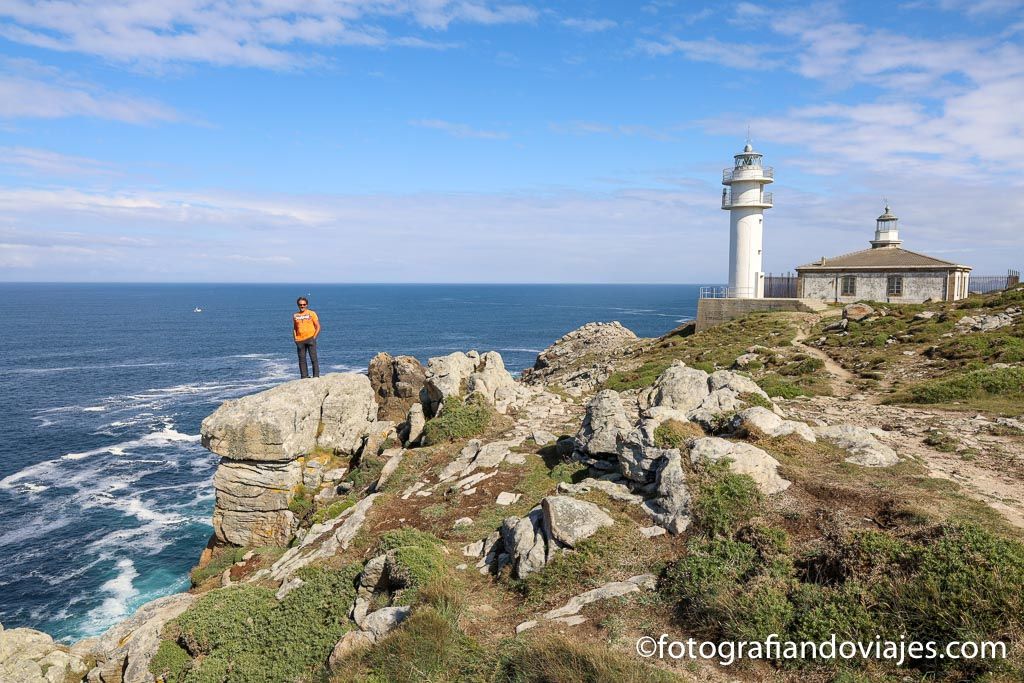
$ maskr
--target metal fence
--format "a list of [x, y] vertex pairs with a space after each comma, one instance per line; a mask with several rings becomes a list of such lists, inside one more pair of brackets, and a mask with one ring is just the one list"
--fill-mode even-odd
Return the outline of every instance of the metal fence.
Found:
[[764, 298], [797, 298], [798, 294], [798, 277], [795, 273], [778, 274], [765, 274], [764, 291]]
[[1016, 286], [1020, 283], [1020, 272], [1017, 270], [1008, 270], [1007, 275], [993, 276], [971, 276], [969, 280], [969, 284], [968, 288], [971, 293], [986, 293], [1005, 289]]

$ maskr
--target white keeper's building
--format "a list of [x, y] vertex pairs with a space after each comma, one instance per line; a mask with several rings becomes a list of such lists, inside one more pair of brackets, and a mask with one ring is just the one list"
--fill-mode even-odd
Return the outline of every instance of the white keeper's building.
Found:
[[887, 205], [883, 214], [877, 219], [874, 239], [870, 242], [871, 248], [831, 258], [823, 257], [815, 262], [798, 267], [798, 297], [833, 302], [846, 303], [864, 300], [897, 303], [920, 303], [930, 299], [937, 301], [953, 301], [967, 297], [971, 267], [965, 266], [904, 249], [899, 236], [898, 220]]

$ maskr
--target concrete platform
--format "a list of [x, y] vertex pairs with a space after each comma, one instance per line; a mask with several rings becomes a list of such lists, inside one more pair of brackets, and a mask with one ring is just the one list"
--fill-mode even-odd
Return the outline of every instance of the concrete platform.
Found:
[[739, 318], [754, 312], [773, 312], [784, 311], [816, 313], [828, 310], [828, 305], [819, 300], [813, 299], [779, 298], [744, 299], [736, 298], [706, 298], [699, 300], [696, 324], [696, 331], [700, 332], [733, 319]]

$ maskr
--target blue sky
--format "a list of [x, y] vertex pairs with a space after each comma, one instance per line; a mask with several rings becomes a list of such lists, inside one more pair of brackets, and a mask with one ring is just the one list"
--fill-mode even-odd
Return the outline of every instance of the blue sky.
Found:
[[719, 208], [721, 174], [748, 134], [776, 171], [775, 202], [765, 221], [765, 269], [778, 273], [815, 258], [865, 248], [886, 197], [900, 218], [905, 247], [975, 266], [977, 274], [999, 273], [1024, 262], [1024, 5], [1018, 0], [923, 0], [900, 3], [503, 2], [499, 0], [283, 0], [265, 1], [7, 0], [0, 5], [0, 280], [379, 282], [721, 282], [728, 263], [728, 215]]

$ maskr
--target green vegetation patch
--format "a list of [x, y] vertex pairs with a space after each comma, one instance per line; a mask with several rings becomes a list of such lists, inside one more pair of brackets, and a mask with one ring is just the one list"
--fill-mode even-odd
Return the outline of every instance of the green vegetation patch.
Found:
[[192, 585], [199, 586], [211, 578], [219, 576], [227, 569], [242, 559], [246, 553], [252, 552], [265, 558], [276, 559], [284, 550], [280, 548], [268, 546], [255, 548], [228, 546], [216, 549], [210, 561], [205, 567], [193, 569], [190, 576]]
[[662, 423], [655, 429], [654, 436], [655, 445], [659, 448], [675, 448], [680, 449], [685, 448], [689, 440], [705, 436], [703, 430], [697, 425], [691, 422], [686, 422], [670, 419]]
[[359, 656], [358, 661], [346, 663], [346, 669], [352, 664], [361, 670], [354, 680], [377, 681], [392, 683], [417, 683], [425, 681], [436, 683], [489, 680], [494, 667], [493, 656], [486, 648], [465, 633], [459, 626], [459, 618], [463, 611], [463, 603], [453, 588], [445, 588], [436, 583], [424, 588], [414, 612], [402, 625], [374, 647]]
[[755, 380], [758, 385], [771, 397], [778, 397], [786, 399], [792, 399], [799, 396], [810, 395], [810, 392], [802, 387], [794, 381], [787, 379], [776, 373], [769, 373]]
[[442, 415], [427, 422], [424, 431], [423, 443], [428, 446], [467, 438], [481, 434], [489, 425], [494, 413], [493, 409], [480, 394], [473, 394], [465, 401], [461, 397], [453, 396], [445, 400]]
[[1012, 403], [1024, 402], [1024, 368], [1018, 367], [983, 369], [927, 381], [914, 386], [906, 391], [891, 398], [888, 403], [899, 403], [938, 404], [942, 403], [965, 402], [977, 403], [995, 400]]
[[355, 502], [349, 498], [346, 498], [333, 502], [329, 505], [317, 511], [311, 518], [312, 524], [319, 524], [331, 519], [335, 519], [345, 511], [354, 506]]
[[394, 604], [411, 604], [416, 598], [421, 588], [441, 579], [446, 571], [442, 541], [431, 534], [411, 527], [386, 532], [380, 536], [377, 546], [378, 553], [387, 552], [393, 559], [390, 577], [393, 582], [401, 584], [405, 587], [394, 598]]
[[[288, 681], [313, 678], [320, 673], [335, 643], [351, 628], [348, 611], [355, 597], [355, 580], [361, 568], [357, 562], [340, 570], [306, 567], [297, 574], [304, 582], [279, 602], [271, 589], [248, 585], [216, 590], [204, 595], [169, 625], [165, 633], [194, 660], [183, 677], [184, 683], [221, 683], [226, 680], [242, 683], [261, 681]], [[173, 662], [177, 652], [165, 645], [165, 655]]]
[[636, 657], [615, 652], [602, 642], [586, 643], [560, 636], [540, 637], [507, 641], [501, 655], [498, 673], [492, 680], [502, 683], [594, 683], [608, 681], [626, 681], [630, 683], [671, 683], [682, 680], [672, 673], [654, 668], [645, 664]]
[[[938, 672], [949, 680], [975, 680], [987, 671], [1022, 672], [1020, 658], [1011, 655], [1024, 636], [1024, 544], [971, 525], [946, 523], [899, 536], [879, 531], [832, 532], [814, 546], [794, 552], [781, 531], [742, 529], [731, 538], [691, 537], [686, 554], [664, 572], [661, 591], [676, 602], [680, 624], [714, 638], [761, 640], [775, 632], [782, 640], [823, 641], [835, 634], [841, 639], [869, 641], [873, 639], [935, 641], [941, 646], [952, 641], [1007, 641], [1011, 660], [910, 660], [907, 665], [923, 672]], [[858, 668], [863, 662], [838, 663], [841, 668]], [[814, 666], [814, 662], [801, 662], [799, 666]]]
[[697, 474], [696, 491], [690, 506], [692, 518], [692, 530], [711, 538], [731, 536], [740, 526], [746, 524], [759, 510], [762, 498], [755, 482], [750, 476], [733, 473], [725, 460], [703, 466]]
[[182, 683], [192, 663], [191, 658], [188, 653], [174, 641], [163, 640], [149, 664], [149, 671], [158, 677], [162, 677], [165, 683]]

